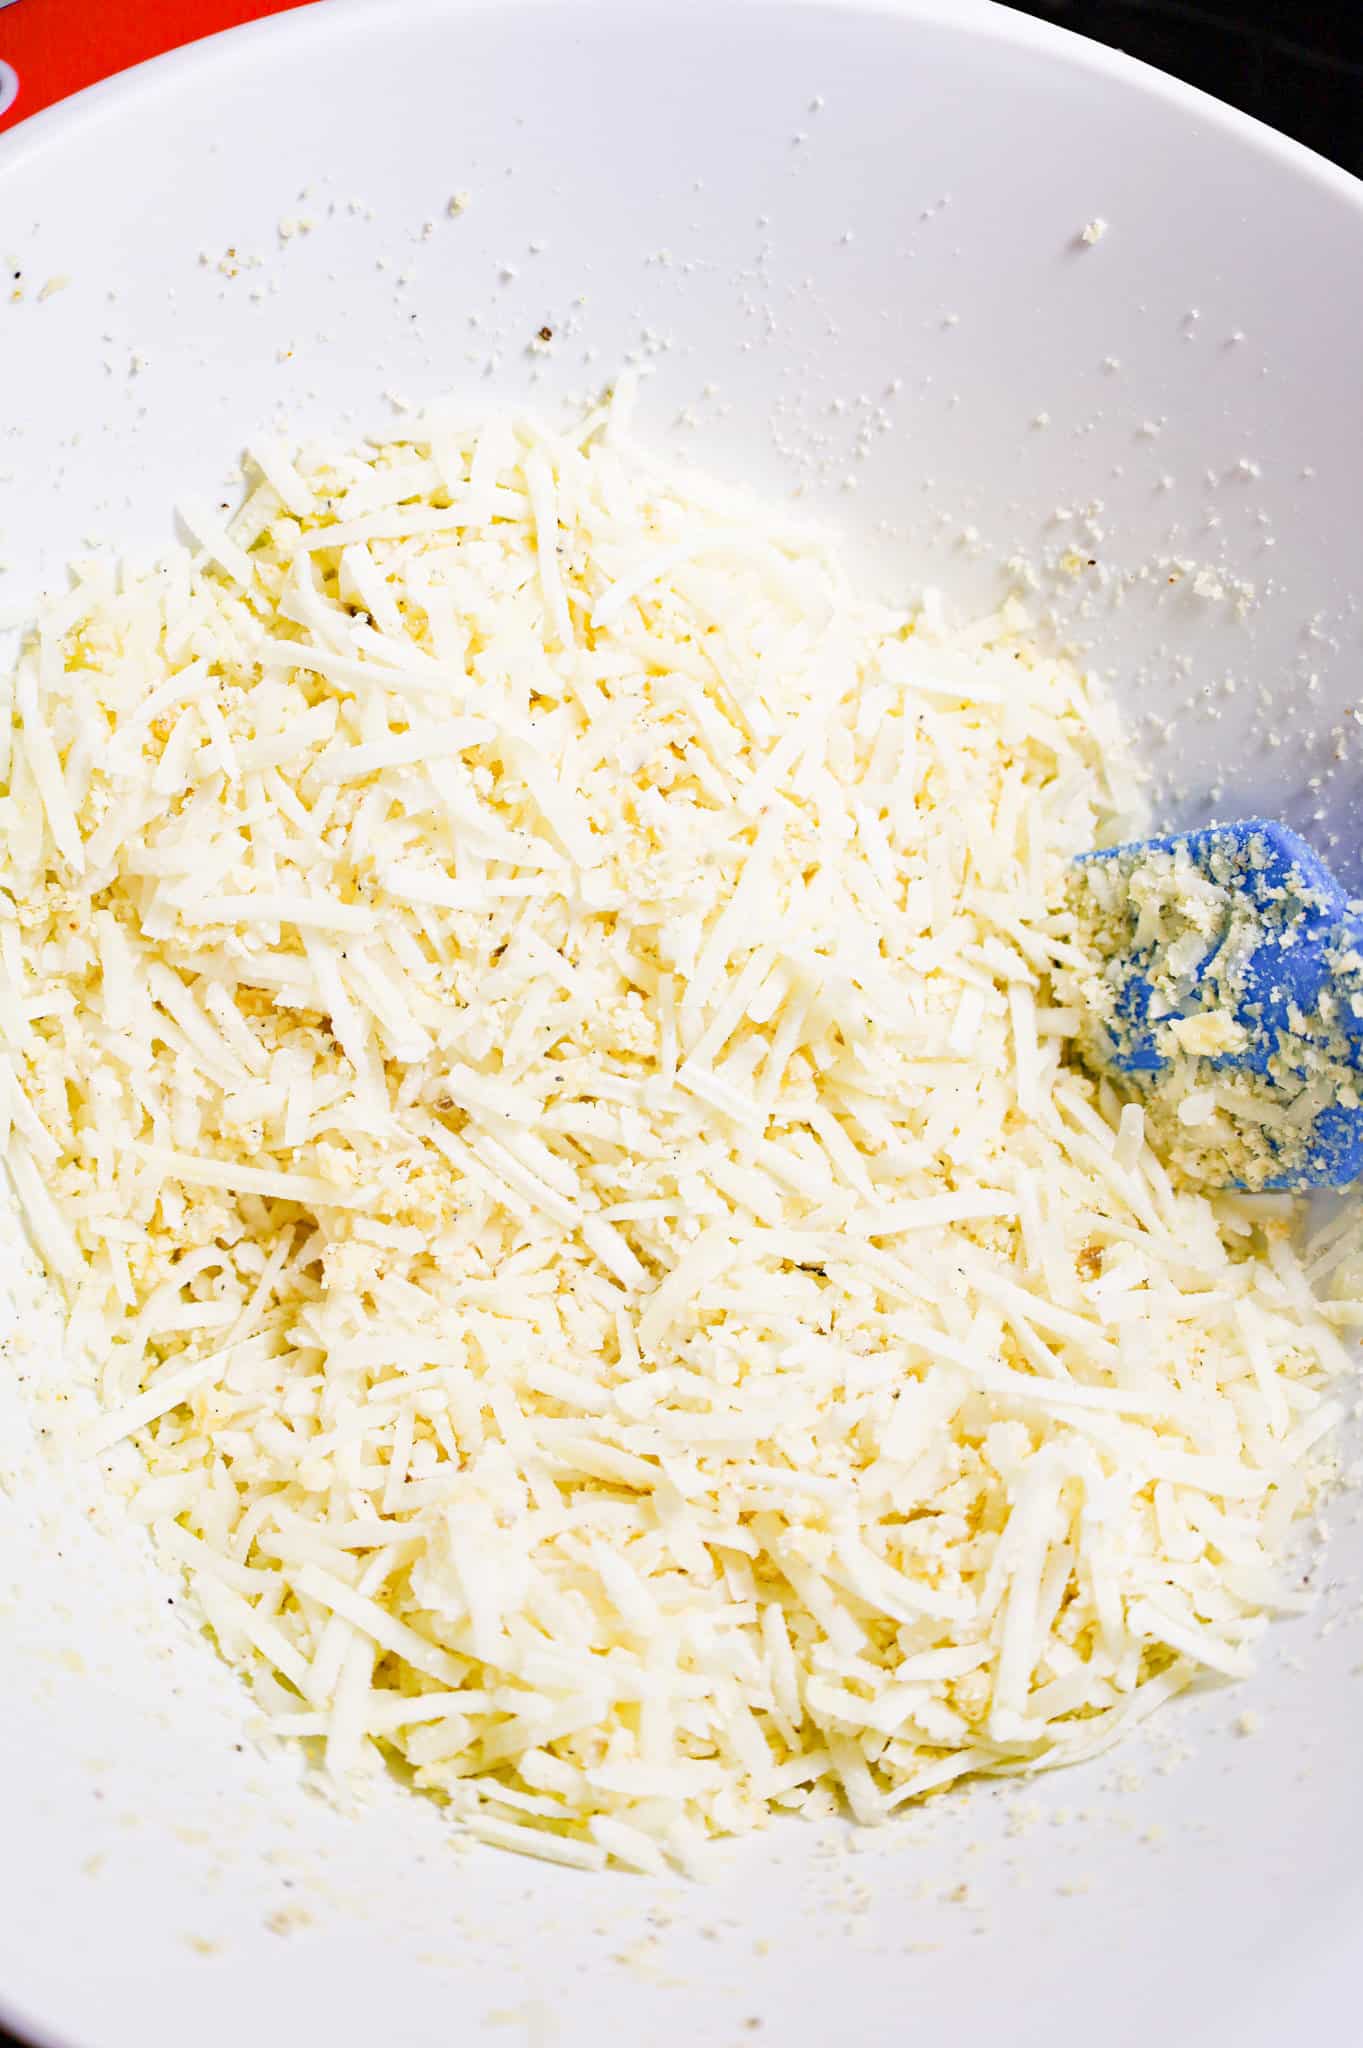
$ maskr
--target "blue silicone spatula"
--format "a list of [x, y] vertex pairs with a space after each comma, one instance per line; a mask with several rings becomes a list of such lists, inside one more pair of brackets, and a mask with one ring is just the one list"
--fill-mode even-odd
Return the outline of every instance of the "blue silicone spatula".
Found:
[[1117, 847], [1078, 858], [1071, 870], [1070, 901], [1080, 948], [1096, 970], [1081, 982], [1079, 1055], [1143, 1108], [1152, 1142], [1190, 1178], [1208, 1186], [1299, 1191], [1344, 1186], [1363, 1173], [1363, 904], [1350, 898], [1303, 839], [1279, 823], [1250, 820]]

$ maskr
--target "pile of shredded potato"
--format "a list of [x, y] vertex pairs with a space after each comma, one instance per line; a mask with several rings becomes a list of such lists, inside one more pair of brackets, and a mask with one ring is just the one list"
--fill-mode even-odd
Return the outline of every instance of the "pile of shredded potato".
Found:
[[39, 620], [21, 656], [3, 732], [0, 994], [9, 1165], [35, 1241], [69, 1303], [73, 1352], [98, 1364], [97, 1452], [132, 1439], [129, 1507], [184, 1570], [220, 1649], [248, 1679], [265, 1721], [348, 1783], [395, 1756], [479, 1836], [574, 1864], [690, 1862], [703, 1839], [790, 1808], [873, 1820], [968, 1772], [1015, 1772], [1087, 1756], [1198, 1674], [1246, 1672], [1293, 1520], [1310, 1500], [1344, 1354], [1291, 1249], [1286, 1212], [1172, 1186], [1141, 1124], [1063, 1058], [1080, 1020], [1052, 999], [1052, 967], [1078, 965], [1061, 889], [1067, 858], [1130, 823], [1133, 784], [1108, 703], [1074, 667], [1035, 652], [1011, 609], [969, 631], [861, 602], [823, 545], [741, 500], [658, 472], [597, 414], [571, 432], [435, 414], [398, 439], [352, 450], [256, 448], [247, 499], [227, 528], [190, 510], [200, 547], [139, 576], [90, 565]]

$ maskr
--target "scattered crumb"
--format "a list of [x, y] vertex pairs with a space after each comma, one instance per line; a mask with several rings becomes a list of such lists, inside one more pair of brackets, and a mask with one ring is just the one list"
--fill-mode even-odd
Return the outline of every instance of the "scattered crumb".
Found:
[[276, 1909], [267, 1914], [264, 1923], [268, 1930], [280, 1936], [287, 1935], [312, 1924], [312, 1914], [305, 1906], [295, 1904]]
[[484, 2025], [488, 2027], [522, 2027], [525, 2031], [525, 2039], [530, 2048], [542, 2048], [557, 2036], [558, 2023], [553, 2010], [540, 2000], [529, 2000], [523, 2006], [491, 2010], [484, 2014]]
[[1108, 232], [1108, 222], [1100, 217], [1094, 217], [1084, 227], [1079, 236], [1080, 242], [1088, 246], [1096, 245]]

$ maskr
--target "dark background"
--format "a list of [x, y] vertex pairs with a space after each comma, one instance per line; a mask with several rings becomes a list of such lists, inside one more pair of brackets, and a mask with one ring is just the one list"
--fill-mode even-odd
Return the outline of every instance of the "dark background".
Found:
[[1016, 8], [1107, 44], [1177, 76], [1295, 138], [1363, 177], [1363, 0], [1301, 0], [1297, 5], [1238, 6], [1225, 0], [1081, 0], [1009, 0]]
[[[1363, 0], [1302, 0], [1300, 5], [1253, 9], [1212, 0], [1038, 0], [1012, 0], [1021, 10], [1100, 41], [1179, 77], [1301, 141], [1363, 177]], [[0, 2048], [19, 2047], [0, 2025]]]

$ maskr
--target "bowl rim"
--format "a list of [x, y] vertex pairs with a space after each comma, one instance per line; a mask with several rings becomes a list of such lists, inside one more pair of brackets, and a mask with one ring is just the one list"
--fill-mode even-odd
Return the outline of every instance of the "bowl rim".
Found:
[[[268, 52], [291, 53], [319, 35], [362, 40], [380, 26], [390, 36], [396, 23], [439, 23], [492, 12], [533, 11], [602, 18], [620, 14], [633, 21], [675, 13], [676, 0], [304, 0], [283, 11], [231, 26], [171, 49], [79, 90], [0, 133], [0, 191], [88, 127], [139, 109], [150, 115], [183, 86], [191, 87], [225, 62], [246, 65]], [[1082, 73], [1121, 83], [1247, 147], [1356, 211], [1363, 227], [1363, 180], [1312, 149], [1216, 97], [1153, 66], [1053, 22], [1020, 12], [998, 0], [727, 0], [728, 7], [775, 20], [795, 12], [929, 25], [976, 35], [1007, 48], [1034, 53]], [[0, 1990], [0, 2048], [88, 2048], [52, 2031], [42, 2017], [21, 2008]], [[1345, 1902], [1336, 1902], [1329, 1927], [1317, 1927], [1313, 1953], [1317, 1965], [1342, 1949], [1345, 1927], [1357, 1929]]]
[[[24, 168], [81, 126], [172, 92], [229, 56], [244, 61], [260, 49], [286, 50], [324, 31], [329, 37], [362, 35], [380, 21], [390, 33], [395, 19], [449, 21], [461, 15], [526, 8], [595, 14], [623, 13], [630, 19], [674, 12], [675, 0], [305, 0], [278, 13], [235, 25], [162, 53], [89, 86], [39, 111], [0, 135], [0, 180]], [[1363, 179], [1279, 130], [1152, 65], [1060, 25], [1021, 12], [996, 0], [728, 0], [729, 6], [775, 17], [795, 11], [926, 23], [978, 34], [1016, 49], [1034, 51], [1095, 75], [1126, 83], [1256, 149], [1363, 212]]]

